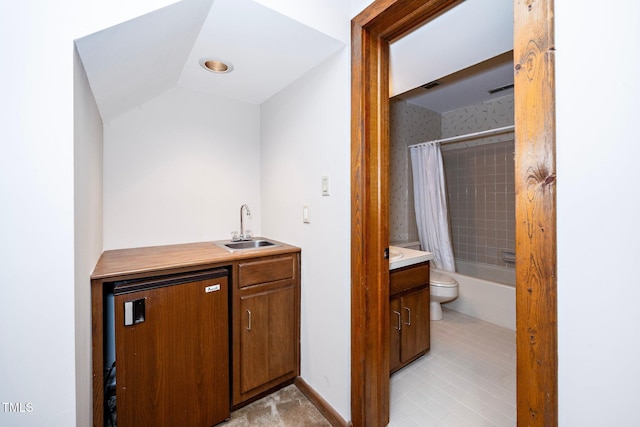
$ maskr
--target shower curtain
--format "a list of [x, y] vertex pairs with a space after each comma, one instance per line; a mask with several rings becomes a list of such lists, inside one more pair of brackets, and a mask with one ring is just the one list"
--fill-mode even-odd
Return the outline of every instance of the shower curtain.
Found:
[[439, 143], [426, 143], [415, 145], [410, 148], [413, 177], [415, 210], [420, 243], [423, 249], [434, 254], [434, 262], [436, 268], [448, 271], [455, 272], [455, 263], [451, 239], [443, 163], [442, 156]]

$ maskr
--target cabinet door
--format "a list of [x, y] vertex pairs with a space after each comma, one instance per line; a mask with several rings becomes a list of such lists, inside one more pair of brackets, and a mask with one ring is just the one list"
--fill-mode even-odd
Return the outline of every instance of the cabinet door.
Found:
[[400, 368], [401, 364], [400, 355], [400, 351], [402, 327], [401, 303], [400, 298], [394, 298], [390, 300], [390, 314], [389, 318], [390, 330], [389, 363], [390, 367], [390, 372], [393, 372]]
[[423, 288], [423, 289], [413, 292], [402, 297], [400, 310], [402, 317], [402, 324], [400, 352], [400, 356], [401, 362], [405, 362], [425, 352], [429, 349], [430, 337], [429, 300], [429, 288]]
[[294, 376], [296, 371], [296, 343], [295, 294], [293, 285], [257, 293], [240, 296], [240, 313], [241, 317], [240, 328], [240, 393], [245, 394], [287, 375]]
[[[228, 316], [228, 296], [227, 277], [210, 279], [125, 293], [115, 296], [116, 376], [117, 421], [119, 426], [211, 426], [228, 418], [230, 409], [229, 389]], [[135, 303], [139, 304], [138, 317], [131, 322], [131, 316], [125, 314], [125, 308]]]

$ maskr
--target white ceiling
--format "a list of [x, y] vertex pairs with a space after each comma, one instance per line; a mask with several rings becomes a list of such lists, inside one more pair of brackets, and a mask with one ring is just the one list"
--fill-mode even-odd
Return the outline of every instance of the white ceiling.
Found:
[[[76, 45], [104, 123], [176, 87], [227, 97], [254, 104], [262, 103], [343, 47], [344, 43], [272, 10], [252, 0], [183, 0], [177, 3], [76, 40]], [[391, 94], [438, 112], [442, 112], [492, 99], [485, 91], [514, 82], [512, 64], [495, 60], [479, 74], [460, 71], [512, 50], [513, 38], [513, 0], [466, 0], [456, 7], [391, 45]], [[213, 74], [200, 66], [202, 57], [213, 57], [232, 62], [234, 71], [224, 74]], [[434, 80], [449, 82], [427, 92], [419, 87]], [[506, 91], [492, 96], [497, 97], [510, 93]]]
[[[466, 0], [410, 34], [392, 44], [390, 51], [391, 72], [390, 83], [390, 95], [441, 113], [511, 94], [514, 90], [508, 90], [491, 95], [487, 91], [513, 83], [513, 4], [512, 0]], [[428, 91], [420, 86], [436, 80], [443, 84]]]
[[[175, 4], [76, 40], [76, 45], [104, 123], [176, 86], [235, 99], [249, 103], [260, 104], [316, 66], [345, 45], [342, 42], [250, 0], [183, 0]], [[204, 69], [199, 63], [202, 57], [213, 57], [231, 62], [235, 69], [230, 73], [216, 74]]]
[[491, 94], [489, 91], [513, 84], [514, 76], [512, 51], [503, 54], [436, 80], [439, 85], [430, 89], [419, 87], [396, 96], [413, 104], [418, 105], [436, 112], [443, 113], [467, 106], [474, 105], [508, 95], [514, 94], [513, 87]]

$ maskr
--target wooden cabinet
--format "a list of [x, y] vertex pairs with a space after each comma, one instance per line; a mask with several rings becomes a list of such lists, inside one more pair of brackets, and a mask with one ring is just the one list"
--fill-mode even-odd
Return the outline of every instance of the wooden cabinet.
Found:
[[299, 254], [286, 254], [288, 255], [249, 260], [238, 263], [236, 270], [237, 278], [233, 299], [233, 382], [232, 405], [237, 406], [278, 386], [291, 381], [299, 375], [300, 297]]
[[429, 263], [426, 262], [390, 271], [390, 315], [389, 319], [390, 335], [390, 373], [394, 372], [426, 353], [430, 347], [429, 278]]
[[[105, 387], [105, 374], [113, 359], [117, 359], [116, 380], [118, 423], [124, 425], [212, 425], [225, 417], [231, 407], [239, 407], [294, 380], [300, 372], [300, 249], [280, 242], [272, 248], [243, 252], [229, 252], [210, 242], [194, 243], [107, 251], [103, 253], [91, 276], [92, 322], [93, 426], [98, 427], [108, 426], [109, 411], [105, 402], [112, 392], [110, 382]], [[232, 274], [227, 278], [216, 278], [214, 283], [200, 273], [220, 268]], [[125, 303], [138, 304], [145, 306], [144, 312], [135, 309], [128, 315], [135, 325], [129, 325]], [[114, 315], [119, 326], [114, 332]], [[180, 275], [181, 285], [173, 282]], [[112, 315], [108, 308], [116, 309]]]

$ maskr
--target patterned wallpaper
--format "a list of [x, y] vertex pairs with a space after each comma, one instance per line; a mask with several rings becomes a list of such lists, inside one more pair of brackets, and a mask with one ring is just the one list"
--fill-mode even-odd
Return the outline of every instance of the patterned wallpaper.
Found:
[[514, 100], [513, 95], [508, 95], [491, 101], [475, 105], [465, 107], [442, 114], [442, 138], [467, 134], [480, 131], [498, 128], [514, 124]]
[[[442, 147], [450, 206], [455, 258], [501, 266], [514, 267], [502, 261], [502, 250], [515, 250], [515, 229], [514, 156], [513, 134], [505, 134], [463, 142], [447, 144]], [[432, 111], [398, 100], [392, 100], [390, 118], [391, 151], [390, 156], [390, 242], [418, 240], [413, 201], [413, 190], [408, 146], [417, 143], [512, 125], [514, 121], [513, 108], [513, 94], [484, 103], [461, 108], [441, 115]]]
[[391, 100], [390, 108], [390, 208], [390, 222], [389, 226], [390, 234], [390, 242], [418, 241], [418, 237], [413, 200], [413, 189], [408, 146], [442, 137], [440, 131], [441, 121], [440, 114], [424, 108], [399, 100]]

